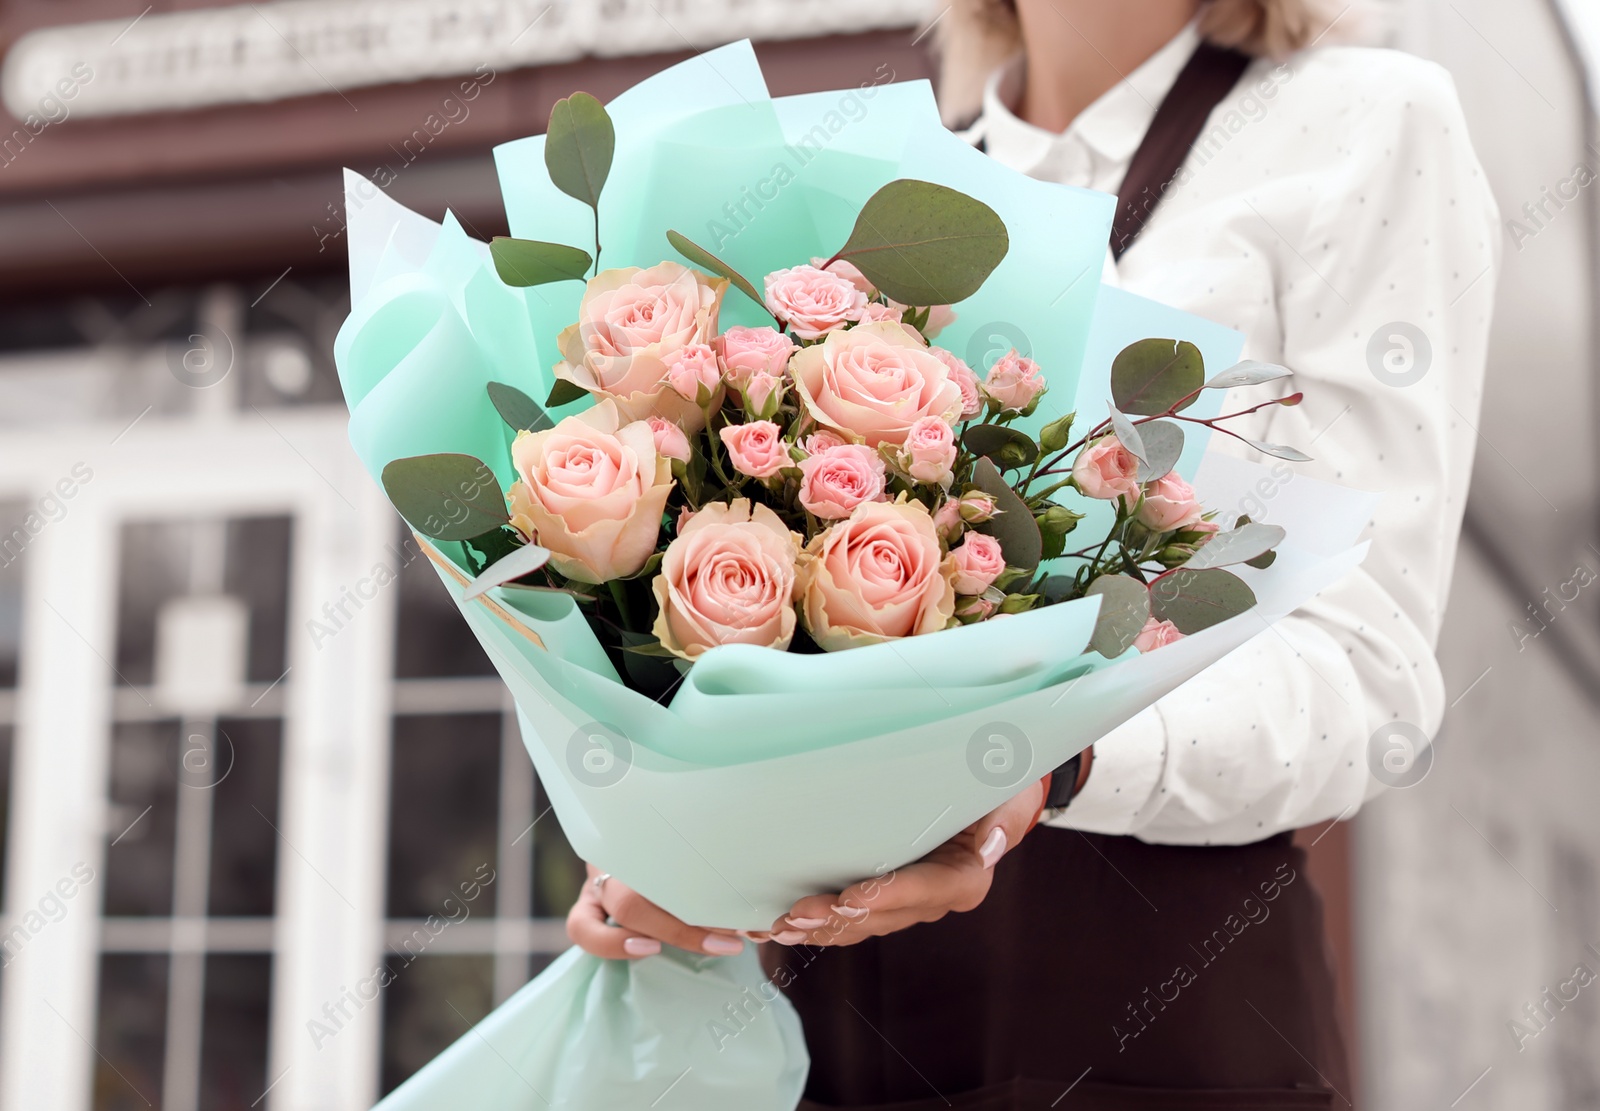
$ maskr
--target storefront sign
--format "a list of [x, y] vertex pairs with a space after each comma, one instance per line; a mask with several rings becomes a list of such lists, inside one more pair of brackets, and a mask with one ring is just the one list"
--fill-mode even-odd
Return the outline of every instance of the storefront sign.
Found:
[[[668, 0], [282, 0], [278, 2], [164, 13], [149, 12], [135, 19], [43, 28], [23, 36], [11, 49], [0, 72], [0, 95], [11, 114], [24, 119], [52, 99], [63, 81], [74, 86], [73, 114], [84, 118], [271, 100], [397, 82], [567, 61], [583, 57], [697, 50], [743, 38], [789, 38], [919, 25], [938, 14], [932, 0]], [[94, 76], [86, 82], [73, 77], [86, 71]]]

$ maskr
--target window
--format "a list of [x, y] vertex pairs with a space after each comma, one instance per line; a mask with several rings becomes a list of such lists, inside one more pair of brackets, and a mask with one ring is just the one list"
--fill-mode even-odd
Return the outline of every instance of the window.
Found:
[[382, 1089], [386, 1094], [462, 1034], [568, 946], [563, 920], [582, 880], [583, 867], [568, 845], [536, 782], [508, 693], [409, 533], [399, 541], [409, 558], [400, 572], [390, 799], [386, 942], [391, 982], [385, 991]]
[[[583, 875], [535, 778], [506, 692], [428, 564], [351, 452], [328, 349], [345, 310], [342, 279], [301, 279], [264, 276], [249, 294], [230, 286], [1, 311], [0, 400], [0, 677], [0, 840], [15, 915], [76, 876], [68, 909], [8, 948], [0, 983], [0, 1105], [84, 1111], [180, 1111], [310, 1105], [360, 1111], [407, 1077], [568, 947], [562, 920]], [[7, 542], [46, 490], [80, 463], [87, 468], [77, 496]], [[381, 963], [392, 981], [371, 1001], [347, 994]], [[12, 735], [40, 757], [17, 762], [16, 812], [9, 813]], [[395, 569], [372, 588], [376, 563]]]
[[97, 1043], [104, 1067], [95, 1084], [95, 1108], [114, 1111], [146, 1098], [171, 1111], [248, 1105], [265, 1090], [275, 906], [288, 579], [292, 526], [289, 517], [135, 522], [122, 526], [115, 670], [124, 685], [115, 693], [109, 792], [115, 828], [106, 850]]

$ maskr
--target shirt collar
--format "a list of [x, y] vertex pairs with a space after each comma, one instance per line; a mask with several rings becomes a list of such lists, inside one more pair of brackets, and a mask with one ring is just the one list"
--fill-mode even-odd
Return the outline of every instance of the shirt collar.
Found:
[[1200, 42], [1197, 22], [1191, 22], [1173, 39], [1084, 110], [1062, 133], [1056, 134], [1022, 120], [1013, 111], [1021, 96], [1025, 71], [1025, 56], [1016, 56], [991, 75], [986, 86], [980, 127], [989, 155], [1027, 174], [1050, 162], [1059, 162], [1071, 147], [1081, 145], [1106, 163], [1125, 164], [1130, 161], [1160, 105]]

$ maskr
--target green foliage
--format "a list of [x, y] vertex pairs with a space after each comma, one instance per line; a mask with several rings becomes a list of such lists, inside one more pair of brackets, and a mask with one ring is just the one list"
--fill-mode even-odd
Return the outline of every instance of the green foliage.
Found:
[[1044, 452], [1059, 452], [1066, 448], [1071, 439], [1071, 431], [1075, 418], [1075, 413], [1070, 413], [1046, 425], [1041, 431], [1039, 437], [1039, 444]]
[[538, 404], [520, 390], [504, 383], [492, 381], [487, 384], [487, 394], [497, 411], [510, 427], [519, 430], [538, 431], [552, 426], [553, 422]]
[[1230, 572], [1219, 568], [1197, 570], [1183, 566], [1157, 578], [1150, 588], [1151, 611], [1157, 618], [1169, 621], [1186, 635], [1196, 633], [1251, 609], [1257, 601], [1248, 584]]
[[1163, 414], [1202, 388], [1204, 381], [1203, 358], [1198, 348], [1192, 343], [1167, 339], [1145, 339], [1128, 346], [1114, 360], [1111, 373], [1112, 394], [1117, 410], [1142, 417]]
[[571, 381], [557, 378], [545, 402], [546, 408], [558, 408], [589, 396], [587, 391]]
[[498, 275], [506, 284], [517, 287], [528, 287], [570, 280], [584, 281], [594, 260], [587, 251], [561, 244], [496, 236], [491, 242], [490, 251]]
[[670, 245], [692, 264], [726, 279], [759, 306], [765, 307], [764, 299], [751, 282], [731, 266], [715, 255], [674, 230], [668, 230], [666, 235]]
[[470, 541], [499, 528], [508, 521], [504, 493], [490, 468], [475, 457], [463, 454], [445, 453], [396, 459], [384, 467], [381, 477], [387, 495], [406, 521], [421, 534], [442, 541]]
[[1282, 543], [1286, 535], [1285, 530], [1279, 526], [1253, 523], [1247, 523], [1231, 531], [1216, 534], [1203, 545], [1187, 563], [1187, 567], [1195, 570], [1244, 563], [1261, 558]]
[[1032, 438], [1017, 430], [996, 424], [977, 424], [967, 428], [962, 437], [963, 446], [974, 455], [990, 459], [1003, 469], [1019, 469], [1033, 463], [1039, 456], [1038, 446]]
[[1144, 585], [1127, 575], [1104, 575], [1095, 579], [1086, 592], [1086, 596], [1101, 597], [1101, 606], [1089, 647], [1107, 658], [1117, 658], [1131, 646], [1150, 616], [1150, 593]]
[[878, 190], [863, 206], [850, 237], [834, 258], [849, 260], [886, 296], [907, 305], [927, 306], [957, 303], [973, 295], [1009, 252], [1009, 237], [1002, 219], [986, 204], [949, 187], [912, 179], [898, 179]]
[[993, 518], [976, 526], [977, 530], [992, 536], [999, 542], [1007, 565], [1029, 571], [1037, 568], [1042, 559], [1043, 541], [1038, 527], [1029, 508], [1002, 477], [993, 462], [981, 457], [974, 466], [973, 481], [977, 488], [995, 499], [998, 511]]
[[1147, 422], [1138, 427], [1144, 454], [1137, 478], [1140, 483], [1153, 482], [1171, 472], [1177, 463], [1184, 447], [1185, 435], [1182, 426], [1174, 422], [1164, 420]]
[[597, 210], [600, 196], [610, 171], [615, 149], [615, 133], [613, 124], [603, 105], [590, 94], [580, 92], [558, 101], [551, 111], [544, 150], [546, 166], [552, 181], [561, 191]]
[[476, 577], [464, 592], [464, 599], [470, 600], [494, 588], [535, 573], [544, 567], [550, 558], [550, 551], [537, 545], [523, 543], [520, 534], [511, 529], [503, 527], [465, 542], [484, 557], [486, 566], [476, 571]]

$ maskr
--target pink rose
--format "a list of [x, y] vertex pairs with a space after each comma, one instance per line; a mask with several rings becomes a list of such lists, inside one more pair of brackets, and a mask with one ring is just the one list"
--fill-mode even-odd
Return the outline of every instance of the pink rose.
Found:
[[961, 516], [961, 502], [957, 499], [946, 499], [933, 514], [937, 532], [947, 544], [953, 543], [966, 526]]
[[880, 499], [884, 493], [886, 481], [886, 465], [878, 453], [864, 445], [842, 444], [820, 450], [801, 461], [802, 482], [798, 496], [801, 506], [820, 519], [833, 520], [848, 517], [860, 504]]
[[992, 536], [970, 531], [959, 546], [951, 551], [955, 566], [953, 585], [959, 595], [982, 595], [1004, 571], [1006, 566], [1000, 545]]
[[840, 521], [812, 539], [802, 555], [796, 585], [802, 620], [819, 647], [831, 651], [939, 631], [947, 626], [954, 611], [953, 562], [944, 556], [930, 513], [919, 501], [893, 503], [870, 501], [859, 505], [847, 520]]
[[1208, 540], [1220, 530], [1220, 524], [1215, 520], [1202, 519], [1188, 525], [1187, 530], [1203, 534], [1202, 539], [1197, 543], [1197, 547]]
[[724, 426], [719, 433], [735, 469], [741, 473], [759, 479], [767, 479], [793, 464], [778, 425], [770, 421], [756, 421], [745, 424]]
[[805, 437], [801, 443], [802, 449], [809, 454], [818, 454], [832, 447], [841, 446], [849, 442], [843, 437], [829, 429], [821, 429]]
[[1153, 650], [1176, 642], [1185, 636], [1170, 621], [1158, 619], [1151, 616], [1133, 642], [1133, 646], [1141, 653], [1147, 653]]
[[663, 360], [666, 370], [665, 380], [676, 394], [700, 408], [710, 406], [722, 387], [721, 368], [714, 351], [707, 343], [692, 343], [666, 355]]
[[651, 430], [658, 455], [671, 459], [687, 463], [691, 457], [691, 450], [686, 435], [679, 426], [659, 416], [651, 416], [645, 419]]
[[989, 595], [1000, 593], [994, 590], [977, 596], [959, 598], [953, 615], [968, 623], [973, 623], [991, 618], [1001, 603]]
[[834, 260], [831, 264], [821, 257], [812, 257], [811, 265], [839, 277], [845, 278], [862, 293], [869, 297], [876, 292], [872, 284], [855, 264], [843, 259]]
[[947, 367], [901, 324], [877, 323], [829, 333], [823, 342], [800, 350], [791, 361], [790, 368], [801, 405], [814, 421], [875, 448], [883, 443], [901, 445], [914, 422], [930, 415], [954, 422], [961, 410], [961, 394]]
[[857, 320], [866, 303], [866, 296], [844, 277], [808, 265], [774, 271], [765, 277], [765, 302], [768, 309], [798, 337], [805, 340], [818, 340], [848, 322]]
[[512, 446], [512, 459], [518, 477], [510, 493], [513, 514], [531, 523], [538, 543], [552, 552], [550, 564], [563, 575], [581, 582], [600, 583], [637, 573], [655, 550], [665, 503], [673, 486], [668, 459], [656, 451], [654, 430], [644, 420], [624, 424], [618, 405], [607, 398], [584, 413], [567, 417], [550, 430], [519, 433]]
[[729, 385], [742, 393], [751, 375], [758, 373], [780, 376], [784, 374], [789, 360], [797, 346], [790, 337], [771, 327], [736, 327], [728, 328], [718, 341], [725, 377]]
[[947, 350], [937, 347], [930, 347], [928, 352], [947, 366], [951, 380], [955, 382], [960, 390], [962, 407], [959, 416], [962, 420], [972, 419], [983, 412], [985, 405], [978, 378], [966, 362]]
[[782, 649], [789, 647], [797, 620], [792, 600], [800, 540], [771, 509], [740, 498], [729, 504], [711, 503], [681, 523], [678, 536], [668, 546], [652, 588], [660, 609], [652, 631], [666, 649], [690, 661], [714, 646], [737, 643]]
[[774, 416], [782, 403], [785, 390], [785, 379], [780, 376], [757, 371], [749, 377], [743, 388], [745, 407], [750, 416], [757, 419], [766, 420]]
[[954, 431], [950, 424], [941, 417], [922, 417], [912, 424], [904, 441], [900, 464], [915, 481], [930, 484], [946, 483], [953, 477], [952, 470], [957, 454]]
[[978, 491], [971, 491], [961, 497], [958, 502], [959, 512], [962, 520], [970, 524], [982, 523], [993, 518], [998, 511], [996, 499], [991, 495]]
[[652, 414], [668, 417], [692, 433], [705, 425], [705, 414], [698, 405], [681, 397], [668, 384], [666, 357], [692, 344], [709, 344], [715, 339], [721, 301], [729, 284], [670, 261], [647, 269], [628, 268], [603, 271], [588, 282], [579, 308], [578, 321], [561, 332], [557, 343], [563, 359], [554, 368], [555, 375], [601, 398], [614, 399], [624, 420], [640, 420]]
[[1038, 363], [1012, 349], [991, 367], [983, 383], [983, 391], [1005, 410], [1026, 410], [1047, 387]]
[[1114, 434], [1105, 436], [1084, 448], [1073, 463], [1072, 477], [1079, 491], [1087, 497], [1104, 500], [1124, 498], [1131, 504], [1137, 499], [1139, 493], [1137, 479], [1138, 461], [1120, 442]]
[[869, 302], [864, 306], [858, 319], [862, 323], [890, 322], [895, 323], [901, 323], [903, 316], [903, 310], [897, 306], [875, 302]]
[[1139, 522], [1155, 532], [1165, 532], [1195, 527], [1201, 520], [1202, 509], [1190, 484], [1174, 471], [1146, 485], [1144, 499], [1137, 513]]

